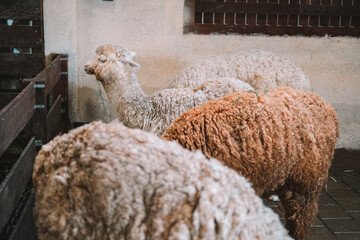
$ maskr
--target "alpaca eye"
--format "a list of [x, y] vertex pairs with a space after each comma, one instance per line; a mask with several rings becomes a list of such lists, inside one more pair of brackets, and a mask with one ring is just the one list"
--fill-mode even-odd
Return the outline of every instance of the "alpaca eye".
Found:
[[103, 55], [101, 55], [99, 61], [101, 62], [105, 62], [106, 61], [106, 57]]

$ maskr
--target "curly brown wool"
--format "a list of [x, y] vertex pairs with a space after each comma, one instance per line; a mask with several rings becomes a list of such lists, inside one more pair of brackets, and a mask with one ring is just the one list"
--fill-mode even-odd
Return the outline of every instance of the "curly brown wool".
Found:
[[279, 196], [285, 209], [286, 225], [291, 236], [297, 239], [304, 239], [312, 221], [317, 212], [317, 201], [323, 185], [327, 178], [338, 133], [338, 123], [334, 109], [318, 96], [312, 93], [293, 89], [289, 87], [280, 87], [267, 92], [259, 93], [242, 91], [191, 109], [180, 116], [165, 132], [162, 139], [178, 141], [183, 147], [193, 151], [199, 149], [208, 157], [214, 157], [250, 180], [257, 194], [262, 194], [269, 191], [275, 191]]

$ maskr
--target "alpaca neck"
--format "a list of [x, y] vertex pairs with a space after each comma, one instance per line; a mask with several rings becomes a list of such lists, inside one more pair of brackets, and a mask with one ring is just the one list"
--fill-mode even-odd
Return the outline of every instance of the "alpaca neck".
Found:
[[118, 74], [114, 79], [110, 79], [107, 84], [102, 84], [107, 94], [109, 100], [119, 120], [129, 127], [139, 127], [137, 122], [133, 120], [135, 114], [146, 112], [152, 109], [151, 104], [151, 100], [143, 91], [137, 81], [135, 74], [133, 77], [130, 72], [124, 75]]

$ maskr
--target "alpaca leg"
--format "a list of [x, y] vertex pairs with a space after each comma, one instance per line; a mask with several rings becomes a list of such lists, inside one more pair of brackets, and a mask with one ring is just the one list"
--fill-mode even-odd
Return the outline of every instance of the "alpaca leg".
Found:
[[307, 192], [302, 189], [302, 191], [296, 191], [296, 188], [292, 187], [281, 190], [278, 193], [285, 211], [286, 227], [289, 231], [289, 233], [294, 239], [299, 240], [305, 239], [306, 234], [310, 227], [312, 220], [317, 212], [317, 202], [320, 191], [315, 190], [314, 192]]

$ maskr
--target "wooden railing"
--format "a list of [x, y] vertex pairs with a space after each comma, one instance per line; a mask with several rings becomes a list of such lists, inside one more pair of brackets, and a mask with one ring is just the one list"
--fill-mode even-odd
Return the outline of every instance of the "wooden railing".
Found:
[[56, 134], [67, 132], [69, 128], [68, 107], [68, 85], [67, 62], [68, 60], [67, 55], [53, 55], [51, 57], [52, 61], [47, 67], [32, 79], [24, 79], [24, 84], [28, 84], [29, 82], [33, 82], [35, 87], [36, 100], [35, 105], [36, 109], [31, 132], [35, 132], [36, 141], [36, 145], [40, 146], [53, 138]]
[[336, 36], [360, 36], [360, 1], [348, 0], [279, 0], [185, 0], [185, 12], [184, 33], [192, 32], [199, 34], [205, 34], [218, 33], [225, 34], [234, 33], [245, 34], [262, 33], [270, 35], [304, 35], [308, 36], [317, 35], [323, 36], [327, 35]]
[[[35, 139], [31, 138], [27, 145], [17, 160], [0, 186], [0, 230], [2, 230], [9, 220], [22, 194], [25, 189], [26, 185], [32, 174], [35, 155]], [[34, 115], [35, 95], [34, 83], [30, 83], [7, 105], [0, 111], [0, 154], [1, 156], [19, 134], [25, 127]]]
[[[6, 105], [2, 102], [1, 106], [5, 106], [0, 111], [0, 157], [5, 153], [14, 140], [18, 137], [20, 133], [27, 136], [28, 141], [20, 156], [11, 168], [5, 179], [1, 182], [0, 189], [0, 233], [9, 222], [9, 220], [13, 214], [31, 176], [33, 171], [33, 165], [37, 148], [51, 140], [56, 135], [67, 132], [69, 128], [68, 107], [68, 94], [67, 55], [51, 55], [51, 61], [48, 66], [33, 78], [23, 80], [23, 90], [14, 97], [14, 92], [2, 99], [13, 99]], [[10, 239], [36, 239], [36, 231], [32, 215], [32, 211], [34, 203], [34, 193], [31, 193], [24, 209], [11, 235]], [[7, 96], [7, 94], [2, 93], [2, 96]]]

